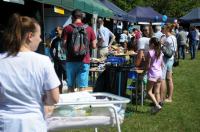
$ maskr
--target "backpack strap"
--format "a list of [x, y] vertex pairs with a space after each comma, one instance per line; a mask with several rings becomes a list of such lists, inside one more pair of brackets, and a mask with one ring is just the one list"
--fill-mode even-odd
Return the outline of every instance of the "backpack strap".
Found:
[[76, 28], [78, 26], [74, 24], [70, 24], [70, 25], [72, 28]]

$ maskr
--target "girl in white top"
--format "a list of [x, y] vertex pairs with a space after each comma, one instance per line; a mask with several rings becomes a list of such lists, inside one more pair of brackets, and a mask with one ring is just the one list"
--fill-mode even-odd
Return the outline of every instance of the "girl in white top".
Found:
[[3, 53], [0, 53], [0, 118], [0, 131], [7, 132], [47, 132], [46, 123], [44, 117], [44, 105], [52, 105], [58, 102], [59, 98], [59, 91], [58, 87], [60, 84], [59, 80], [55, 72], [50, 59], [46, 56], [33, 52], [37, 49], [39, 44], [41, 41], [40, 35], [41, 35], [40, 27], [38, 23], [35, 19], [29, 17], [23, 16], [19, 16], [18, 14], [14, 14], [11, 18], [8, 25], [7, 29], [4, 34], [3, 47]]

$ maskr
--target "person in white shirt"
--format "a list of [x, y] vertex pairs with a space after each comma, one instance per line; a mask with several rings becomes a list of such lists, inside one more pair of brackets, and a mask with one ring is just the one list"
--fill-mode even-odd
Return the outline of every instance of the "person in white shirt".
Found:
[[152, 36], [152, 30], [153, 32], [152, 27], [152, 25], [148, 25], [150, 26], [146, 26], [143, 30], [142, 35], [137, 42], [137, 53], [138, 51], [135, 62], [135, 66], [140, 67], [144, 67], [144, 63], [146, 59], [149, 48], [149, 41]]
[[38, 46], [41, 41], [41, 29], [39, 23], [35, 19], [25, 16], [21, 16], [17, 14], [14, 14], [9, 21], [8, 26], [4, 32], [3, 47], [3, 51], [0, 55], [0, 120], [0, 132], [47, 132], [47, 128], [44, 116], [44, 105], [53, 105], [58, 102], [59, 98], [59, 88], [60, 82], [56, 74], [53, 66], [48, 56], [42, 55], [35, 52]]
[[98, 29], [97, 34], [97, 40], [98, 52], [97, 50], [98, 54], [98, 58], [103, 58], [107, 57], [108, 53], [111, 48], [111, 46], [115, 39], [115, 35], [106, 27], [104, 25], [103, 19], [101, 18], [99, 18], [97, 22]]
[[123, 49], [127, 49], [128, 37], [128, 31], [126, 30], [124, 30], [122, 34], [120, 36], [120, 40], [119, 41], [121, 46], [125, 48]]

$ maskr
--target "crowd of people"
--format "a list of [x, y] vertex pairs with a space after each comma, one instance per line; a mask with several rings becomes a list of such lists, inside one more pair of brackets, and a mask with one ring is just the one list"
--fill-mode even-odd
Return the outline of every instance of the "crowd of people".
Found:
[[[125, 30], [119, 36], [119, 44], [126, 49], [133, 50], [138, 53], [134, 62], [136, 67], [144, 69], [144, 74], [143, 72], [142, 78], [145, 83], [147, 79], [147, 91], [150, 98], [153, 102], [155, 106], [151, 111], [158, 112], [162, 107], [165, 102], [172, 102], [173, 96], [174, 87], [173, 80], [173, 70], [174, 61], [178, 59], [186, 59], [186, 53], [190, 53], [190, 59], [193, 60], [196, 58], [196, 53], [199, 47], [199, 40], [200, 34], [198, 28], [194, 26], [190, 26], [188, 32], [185, 27], [180, 26], [178, 23], [166, 24], [162, 27], [157, 25], [153, 30], [151, 23], [150, 25], [143, 28], [142, 30], [135, 28], [129, 31]], [[163, 45], [167, 45], [172, 49], [173, 53], [172, 57], [167, 57], [162, 53], [162, 49]]]
[[[198, 50], [199, 36], [200, 35], [198, 29], [193, 26], [192, 25], [187, 33], [182, 27], [177, 24], [167, 24], [163, 27], [156, 27], [154, 34], [151, 25], [143, 29], [141, 37], [135, 41], [138, 49], [135, 49], [137, 53], [137, 57], [135, 61], [135, 65], [144, 69], [143, 79], [147, 79], [147, 88], [148, 94], [155, 106], [152, 110], [154, 112], [158, 112], [162, 107], [165, 102], [173, 102], [173, 93], [174, 89], [173, 78], [173, 66], [175, 59], [185, 59], [185, 52], [190, 52], [191, 60], [196, 58], [195, 54]], [[172, 49], [173, 53], [172, 57], [165, 56], [162, 50], [163, 45], [167, 45]]]
[[[116, 36], [111, 30], [104, 26], [104, 22], [102, 18], [97, 19], [97, 34], [95, 35], [93, 28], [87, 25], [82, 22], [82, 11], [78, 9], [72, 11], [72, 24], [70, 24], [65, 27], [59, 26], [55, 28], [56, 37], [48, 43], [51, 43], [49, 52], [54, 63], [54, 67], [49, 57], [39, 54], [35, 52], [41, 40], [41, 31], [39, 23], [35, 19], [25, 16], [21, 16], [15, 13], [11, 18], [3, 34], [0, 57], [0, 69], [5, 69], [0, 71], [0, 131], [12, 132], [14, 130], [18, 132], [38, 131], [43, 132], [47, 132], [44, 115], [44, 105], [53, 105], [59, 101], [59, 90], [62, 94], [62, 81], [66, 80], [68, 87], [68, 92], [74, 92], [75, 87], [79, 88], [79, 91], [83, 91], [88, 87], [90, 62], [90, 49], [98, 49], [98, 57], [107, 57], [112, 45], [116, 38]], [[185, 53], [189, 43], [189, 50], [192, 60], [196, 58], [196, 53], [199, 43], [199, 30], [192, 25], [189, 32], [184, 31], [182, 26], [178, 26], [173, 24], [167, 24], [163, 27], [156, 27], [155, 33], [153, 33], [152, 25], [151, 25], [144, 27], [141, 32], [140, 29], [124, 30], [120, 32], [119, 39], [116, 43], [123, 47], [125, 52], [128, 50], [133, 50], [138, 53], [134, 62], [136, 67], [141, 67], [144, 71], [141, 78], [147, 81], [147, 88], [148, 94], [155, 106], [152, 110], [154, 112], [161, 110], [164, 102], [173, 102], [173, 97], [174, 86], [173, 83], [173, 68], [174, 58], [185, 59]], [[162, 53], [162, 45], [168, 45], [174, 53], [171, 57], [167, 57]]]

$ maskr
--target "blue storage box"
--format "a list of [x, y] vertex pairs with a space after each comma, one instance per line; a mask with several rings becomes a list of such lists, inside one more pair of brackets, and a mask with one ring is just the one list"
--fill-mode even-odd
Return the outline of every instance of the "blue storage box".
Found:
[[110, 58], [109, 56], [106, 60], [106, 62], [110, 62], [112, 64], [122, 64], [126, 63], [126, 59], [122, 57], [118, 57], [112, 56]]

